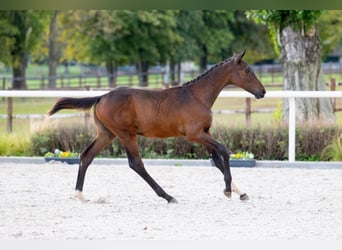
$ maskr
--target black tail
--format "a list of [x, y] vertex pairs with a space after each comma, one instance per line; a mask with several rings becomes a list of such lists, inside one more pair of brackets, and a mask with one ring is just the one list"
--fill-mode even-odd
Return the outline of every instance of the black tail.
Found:
[[102, 96], [98, 96], [96, 97], [76, 98], [71, 98], [65, 97], [58, 99], [54, 106], [48, 111], [48, 115], [52, 115], [62, 109], [75, 109], [88, 110], [96, 103], [100, 100]]

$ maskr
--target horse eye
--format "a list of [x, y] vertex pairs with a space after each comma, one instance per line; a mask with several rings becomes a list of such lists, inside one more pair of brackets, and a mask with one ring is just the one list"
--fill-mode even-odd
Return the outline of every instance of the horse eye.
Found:
[[245, 70], [246, 75], [247, 74], [250, 73], [251, 70], [248, 66]]

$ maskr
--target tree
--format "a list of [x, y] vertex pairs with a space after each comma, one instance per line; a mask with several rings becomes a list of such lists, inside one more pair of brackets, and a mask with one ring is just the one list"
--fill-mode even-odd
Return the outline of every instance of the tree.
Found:
[[1, 39], [5, 40], [7, 47], [4, 49], [8, 50], [8, 53], [3, 54], [1, 59], [8, 65], [12, 65], [13, 83], [13, 89], [25, 89], [27, 88], [25, 76], [29, 53], [35, 49], [38, 43], [45, 24], [46, 11], [20, 10], [7, 10], [9, 11], [2, 10], [0, 13], [0, 20], [1, 30], [4, 29], [3, 35], [7, 35]]
[[320, 36], [322, 43], [322, 57], [324, 58], [336, 48], [341, 48], [342, 44], [342, 10], [327, 10], [323, 12], [318, 21], [318, 23], [320, 30]]
[[104, 63], [105, 64], [108, 76], [108, 81], [109, 87], [115, 87], [116, 85], [117, 69], [118, 65], [128, 62], [128, 55], [126, 50], [124, 41], [122, 39], [123, 36], [128, 33], [126, 26], [117, 15], [119, 11], [113, 10], [93, 10], [89, 11], [83, 10], [75, 11], [70, 13], [67, 23], [74, 23], [74, 29], [69, 31], [74, 35], [72, 35], [75, 46], [71, 46], [70, 50], [76, 52], [81, 60], [100, 64]]
[[216, 60], [221, 57], [223, 48], [224, 49], [230, 46], [231, 41], [233, 40], [233, 36], [232, 32], [228, 29], [228, 22], [233, 20], [233, 12], [224, 10], [198, 10], [199, 14], [201, 18], [195, 27], [194, 25], [192, 34], [199, 49], [200, 65], [200, 71], [202, 72], [206, 71], [209, 57], [217, 58]]
[[[195, 41], [194, 34], [198, 28], [198, 23], [201, 22], [202, 17], [200, 11], [184, 10], [179, 10], [176, 14], [176, 25], [174, 28], [174, 32], [178, 34], [179, 38], [175, 43], [174, 46], [168, 47], [169, 51], [170, 85], [176, 85], [180, 84], [181, 78], [180, 80], [181, 62], [188, 60], [193, 60], [197, 59], [200, 50]], [[177, 65], [178, 76], [178, 80], [176, 80], [176, 67]]]
[[51, 14], [50, 20], [49, 31], [49, 56], [48, 60], [49, 68], [49, 77], [48, 84], [49, 88], [55, 88], [56, 86], [56, 80], [57, 66], [58, 60], [57, 39], [58, 33], [57, 22], [58, 10], [54, 10]]
[[[273, 40], [275, 42], [276, 50], [280, 52], [283, 72], [284, 90], [325, 90], [326, 88], [323, 76], [323, 72], [321, 64], [321, 47], [319, 34], [317, 25], [317, 21], [323, 11], [311, 10], [256, 10], [254, 11], [247, 11], [247, 16], [258, 22], [266, 24], [270, 29]], [[297, 100], [296, 105], [297, 108], [296, 113], [298, 119], [302, 121], [312, 121], [320, 119], [323, 121], [335, 121], [331, 100], [324, 98], [313, 99], [311, 98], [302, 98]], [[288, 103], [286, 99], [283, 104], [283, 118], [286, 120], [288, 116]]]
[[[245, 49], [249, 52], [244, 56], [245, 61], [254, 62], [264, 59], [274, 58], [276, 55], [273, 49], [273, 45], [269, 35], [269, 30], [265, 25], [261, 24], [257, 24], [252, 20], [248, 19], [245, 14], [245, 11], [239, 10], [233, 12], [234, 18], [228, 22], [228, 26], [233, 35], [233, 39], [229, 47], [222, 50], [222, 57], [224, 58], [228, 55], [232, 55]], [[259, 39], [254, 39], [257, 37]]]
[[169, 10], [159, 10], [145, 11], [140, 10], [136, 11], [120, 11], [119, 14], [123, 23], [127, 24], [127, 30], [130, 32], [122, 38], [125, 42], [127, 48], [126, 50], [132, 61], [136, 62], [136, 66], [139, 73], [139, 86], [148, 86], [148, 70], [150, 65], [156, 63], [165, 64], [169, 56], [169, 54], [175, 44], [179, 42], [180, 36], [175, 32], [176, 20], [176, 15], [177, 11]]
[[32, 62], [41, 63], [48, 63], [49, 67], [49, 88], [55, 88], [57, 67], [58, 63], [62, 63], [67, 66], [67, 61], [75, 59], [76, 55], [78, 55], [79, 51], [73, 50], [74, 43], [76, 43], [76, 40], [71, 39], [71, 35], [76, 31], [71, 24], [66, 22], [67, 17], [70, 15], [70, 11], [58, 10], [47, 11], [46, 17], [46, 25], [44, 26], [44, 30], [41, 35], [39, 45], [30, 55]]

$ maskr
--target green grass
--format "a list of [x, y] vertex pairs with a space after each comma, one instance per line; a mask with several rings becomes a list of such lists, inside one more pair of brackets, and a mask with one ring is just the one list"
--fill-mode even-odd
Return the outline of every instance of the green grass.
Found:
[[30, 139], [31, 133], [24, 129], [20, 129], [22, 130], [17, 130], [16, 133], [6, 134], [8, 133], [0, 133], [0, 155], [9, 156], [22, 156], [29, 155], [31, 154], [30, 143]]

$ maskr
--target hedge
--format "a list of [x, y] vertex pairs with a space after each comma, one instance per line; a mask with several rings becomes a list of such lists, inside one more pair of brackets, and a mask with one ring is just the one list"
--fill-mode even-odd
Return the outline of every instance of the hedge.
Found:
[[[233, 153], [246, 151], [254, 153], [256, 159], [263, 160], [284, 160], [288, 159], [288, 128], [283, 126], [269, 128], [269, 127], [240, 128], [236, 127], [231, 128], [221, 127], [218, 126], [211, 129], [212, 136], [227, 147]], [[31, 139], [32, 151], [34, 155], [42, 156], [47, 152], [57, 148], [64, 151], [81, 152], [95, 138], [96, 132], [95, 128], [91, 125], [73, 124], [66, 124], [45, 128], [35, 132]], [[143, 158], [171, 158], [194, 159], [208, 159], [209, 155], [204, 146], [194, 143], [187, 142], [184, 137], [161, 139], [151, 139], [139, 136], [138, 141], [140, 149], [140, 153]], [[297, 127], [296, 134], [296, 160], [309, 160], [311, 161], [320, 160], [320, 155], [324, 148], [332, 142], [340, 132], [336, 126], [307, 126], [303, 127]], [[112, 144], [104, 149], [99, 155], [99, 157], [110, 157], [117, 158], [126, 157], [125, 151], [118, 139], [115, 139]]]

